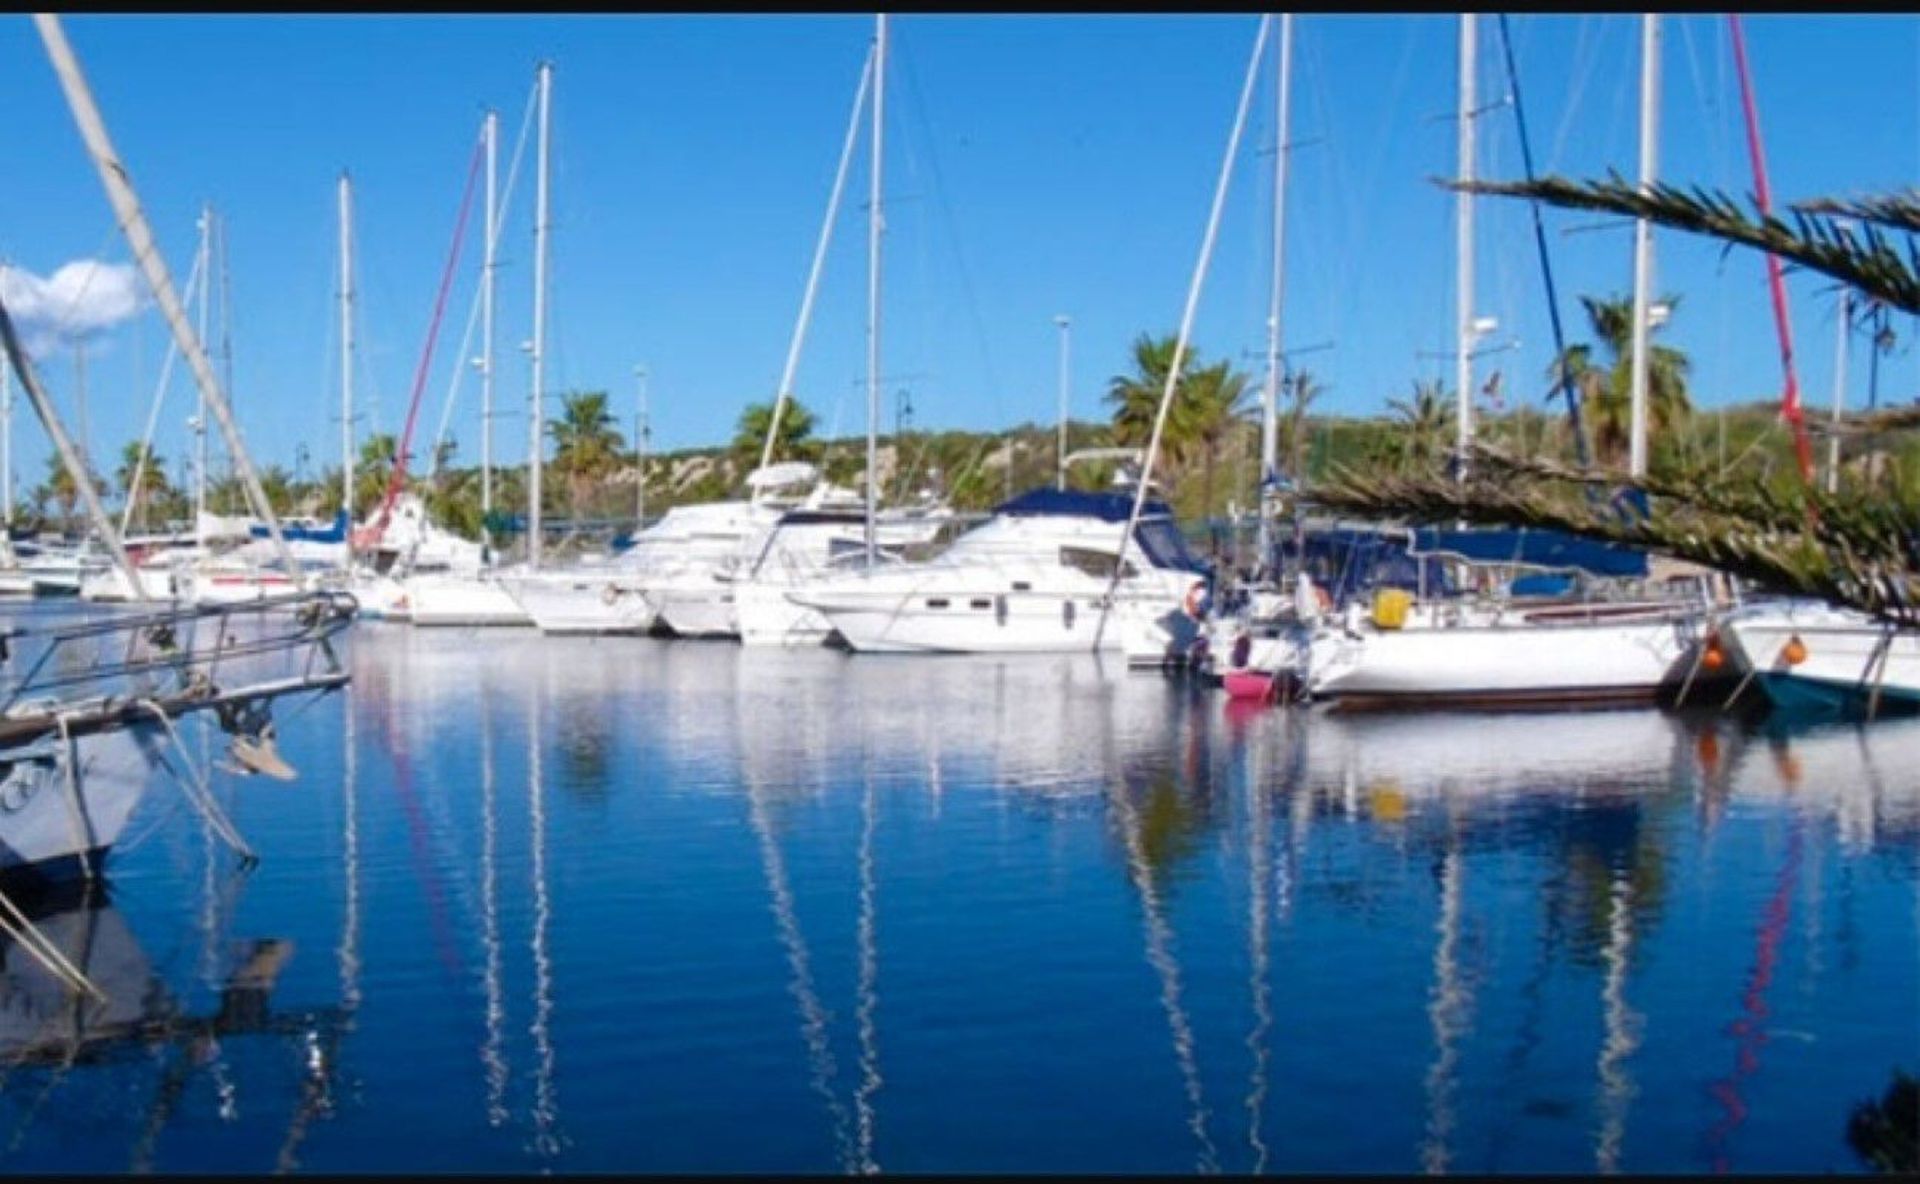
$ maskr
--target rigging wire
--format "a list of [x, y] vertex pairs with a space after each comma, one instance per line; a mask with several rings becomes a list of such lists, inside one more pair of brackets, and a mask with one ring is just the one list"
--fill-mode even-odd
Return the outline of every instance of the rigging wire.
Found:
[[[445, 442], [450, 425], [451, 413], [467, 370], [472, 338], [477, 326], [487, 280], [483, 271], [471, 302], [469, 315], [455, 359], [447, 393], [431, 449], [426, 480], [431, 485], [440, 470], [441, 445]], [[490, 246], [496, 253], [501, 228], [506, 222], [537, 104], [537, 82], [526, 105], [493, 225], [486, 230]]]

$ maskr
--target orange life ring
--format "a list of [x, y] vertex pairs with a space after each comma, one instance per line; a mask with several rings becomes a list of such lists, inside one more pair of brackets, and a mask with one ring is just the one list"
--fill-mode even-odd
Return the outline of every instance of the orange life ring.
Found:
[[1203, 611], [1206, 595], [1206, 582], [1200, 581], [1191, 586], [1185, 596], [1183, 604], [1186, 615], [1197, 621], [1203, 618]]
[[1331, 612], [1333, 606], [1332, 598], [1325, 588], [1317, 584], [1311, 584], [1318, 610], [1323, 613]]

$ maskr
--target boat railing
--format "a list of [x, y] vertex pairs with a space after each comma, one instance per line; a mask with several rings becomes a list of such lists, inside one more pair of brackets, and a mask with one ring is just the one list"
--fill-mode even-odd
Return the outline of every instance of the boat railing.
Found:
[[268, 597], [240, 604], [170, 606], [154, 610], [123, 612], [46, 627], [18, 627], [0, 631], [0, 744], [21, 742], [54, 731], [76, 733], [125, 721], [158, 708], [170, 717], [201, 709], [256, 706], [284, 694], [337, 689], [350, 679], [331, 642], [353, 621], [358, 605], [350, 593], [312, 590]]

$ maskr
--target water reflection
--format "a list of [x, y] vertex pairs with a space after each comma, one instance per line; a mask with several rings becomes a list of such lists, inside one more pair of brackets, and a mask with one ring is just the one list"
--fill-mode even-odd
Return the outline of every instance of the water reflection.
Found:
[[[1849, 1010], [1912, 1027], [1913, 953], [1883, 949], [1892, 900], [1908, 947], [1920, 807], [1920, 721], [1778, 731], [1650, 710], [1536, 716], [1341, 716], [1239, 707], [1172, 681], [1114, 671], [1085, 658], [887, 662], [837, 654], [487, 636], [484, 646], [395, 630], [391, 645], [356, 646], [362, 702], [395, 709], [381, 735], [392, 747], [391, 799], [384, 874], [452, 885], [405, 940], [445, 927], [473, 960], [467, 1119], [515, 1131], [536, 1163], [569, 1171], [684, 1164], [749, 1171], [766, 1163], [724, 1137], [750, 1114], [791, 1170], [953, 1170], [1136, 1163], [1144, 1170], [1625, 1171], [1847, 1166], [1772, 1133], [1815, 1127], [1819, 1105], [1883, 1082], [1891, 1064], [1854, 1065], [1870, 1042]], [[1045, 1085], [1115, 1119], [1116, 1132], [1076, 1147], [1072, 1130], [1028, 1120], [1032, 1103], [970, 1108], [1043, 1072]], [[1785, 993], [1824, 1001], [1789, 1025], [1820, 1039], [1767, 1044]], [[632, 1099], [654, 1089], [676, 1097], [678, 1132]], [[393, 1006], [426, 1006], [410, 980], [387, 978]], [[993, 996], [1003, 1009], [954, 1014], [969, 992]], [[651, 1051], [686, 1030], [713, 1067], [682, 1049]], [[1128, 1077], [1164, 1074], [1168, 1093], [1154, 1101]], [[957, 1062], [942, 1025], [969, 1024]]]
[[[225, 941], [216, 956], [217, 990], [211, 1006], [197, 1007], [157, 969], [123, 912], [102, 889], [76, 886], [19, 900], [22, 910], [58, 952], [98, 987], [105, 997], [94, 1001], [67, 988], [13, 939], [0, 940], [0, 1108], [13, 1128], [5, 1152], [12, 1169], [34, 1171], [33, 1164], [63, 1164], [77, 1149], [69, 1135], [86, 1122], [85, 1160], [104, 1168], [112, 1151], [88, 1117], [91, 1078], [104, 1077], [118, 1083], [110, 1092], [147, 1098], [137, 1112], [118, 1111], [113, 1120], [133, 1123], [123, 1171], [153, 1171], [160, 1136], [177, 1118], [182, 1100], [200, 1071], [212, 1073], [219, 1112], [229, 1122], [244, 1116], [235, 1102], [244, 1083], [255, 1100], [253, 1115], [271, 1120], [290, 1077], [298, 1090], [326, 1090], [338, 1071], [333, 1059], [309, 1057], [304, 1050], [331, 1041], [347, 1022], [348, 1010], [340, 1006], [276, 1008], [270, 1000], [295, 949], [290, 939]], [[280, 1069], [262, 1073], [257, 1056], [244, 1056], [245, 1069], [237, 1068], [234, 1054], [259, 1037], [275, 1048]]]

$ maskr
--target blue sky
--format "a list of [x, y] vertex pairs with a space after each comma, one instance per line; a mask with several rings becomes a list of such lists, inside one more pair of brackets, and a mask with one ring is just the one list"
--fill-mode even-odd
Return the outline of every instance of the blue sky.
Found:
[[[344, 166], [356, 178], [362, 431], [399, 430], [483, 107], [501, 111], [503, 175], [541, 57], [555, 62], [550, 389], [607, 388], [630, 429], [637, 363], [646, 365], [656, 449], [724, 441], [745, 404], [769, 397], [777, 381], [873, 21], [844, 15], [711, 17], [325, 16], [68, 17], [65, 25], [179, 284], [186, 281], [200, 202], [212, 201], [229, 227], [235, 402], [256, 459], [293, 466], [302, 443], [311, 469], [338, 461], [335, 178]], [[910, 388], [916, 426], [988, 428], [1054, 416], [1059, 313], [1072, 316], [1072, 407], [1093, 418], [1136, 333], [1176, 328], [1258, 19], [1254, 16], [913, 15], [893, 19], [888, 99], [883, 367], [889, 392]], [[1457, 20], [1452, 16], [1307, 15], [1297, 19], [1285, 339], [1328, 386], [1326, 409], [1375, 412], [1419, 377], [1447, 377], [1453, 310], [1453, 203], [1427, 178], [1454, 172]], [[1911, 16], [1759, 16], [1746, 21], [1775, 199], [1908, 187], [1920, 168], [1920, 21]], [[29, 18], [0, 17], [0, 103], [9, 112], [0, 258], [37, 278], [77, 259], [129, 260]], [[1575, 176], [1636, 167], [1638, 18], [1527, 15], [1511, 18], [1537, 163]], [[1780, 375], [1761, 258], [1666, 234], [1656, 237], [1657, 289], [1685, 297], [1664, 337], [1692, 354], [1700, 405], [1778, 396]], [[1661, 175], [1745, 192], [1751, 186], [1725, 19], [1685, 14], [1664, 19]], [[1274, 116], [1268, 60], [1195, 332], [1203, 356], [1230, 354], [1257, 373], [1264, 326]], [[827, 429], [864, 430], [865, 148], [852, 174], [797, 387]], [[1525, 207], [1484, 200], [1478, 214], [1478, 305], [1518, 347], [1480, 361], [1528, 399], [1540, 395], [1551, 346]], [[87, 419], [97, 457], [139, 436], [168, 341], [152, 311], [100, 332], [87, 342]], [[502, 412], [523, 412], [529, 375], [516, 345], [530, 335], [532, 146], [502, 236], [498, 388]], [[1631, 231], [1549, 212], [1550, 242], [1571, 336], [1586, 336], [1575, 294], [1629, 291]], [[1789, 278], [1802, 389], [1822, 409], [1831, 397], [1835, 300], [1824, 281]], [[423, 439], [436, 427], [477, 280], [477, 230], [455, 284], [421, 415]], [[1509, 109], [1481, 117], [1482, 175], [1518, 177], [1521, 159]], [[157, 448], [172, 466], [186, 456], [191, 387], [178, 372], [161, 414]], [[1881, 400], [1907, 402], [1920, 387], [1920, 361], [1902, 348], [1882, 366]], [[451, 418], [460, 458], [478, 460], [478, 385], [466, 380]], [[15, 427], [18, 484], [39, 480], [46, 446], [23, 411]], [[1481, 24], [1483, 102], [1505, 91], [1495, 22]], [[50, 346], [42, 369], [72, 415], [72, 351]], [[497, 423], [497, 456], [526, 456], [524, 415]], [[1851, 400], [1865, 399], [1865, 349], [1855, 346]]]

